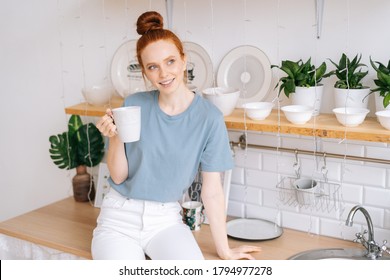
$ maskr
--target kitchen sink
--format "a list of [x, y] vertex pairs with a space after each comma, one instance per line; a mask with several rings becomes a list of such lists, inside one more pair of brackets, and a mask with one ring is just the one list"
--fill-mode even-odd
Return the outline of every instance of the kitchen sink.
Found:
[[[374, 241], [374, 227], [370, 215], [366, 209], [360, 205], [356, 205], [349, 212], [345, 225], [349, 226], [353, 226], [353, 218], [356, 212], [360, 211], [366, 219], [368, 230], [364, 230], [363, 233], [355, 233], [356, 238], [354, 242], [362, 244], [364, 248], [331, 248], [310, 250], [302, 252], [290, 257], [289, 260], [338, 260], [344, 259], [345, 260], [390, 260], [390, 250], [387, 246], [387, 240], [383, 240], [383, 244], [381, 245]], [[365, 234], [369, 234], [366, 238]]]
[[[350, 210], [345, 224], [348, 226], [352, 226], [355, 213], [358, 211], [362, 212], [366, 220], [368, 229], [363, 231], [363, 233], [355, 233], [356, 239], [353, 241], [363, 245], [363, 248], [331, 248], [310, 250], [299, 253], [290, 257], [289, 260], [326, 260], [333, 259], [356, 260], [390, 260], [390, 250], [387, 246], [387, 240], [384, 240], [382, 245], [375, 242], [374, 235], [374, 227], [370, 216], [367, 210], [363, 206], [357, 205]], [[368, 237], [364, 236], [367, 232]]]
[[[358, 248], [328, 248], [324, 249], [318, 249], [306, 251], [297, 254], [290, 257], [289, 260], [318, 260], [337, 259], [342, 260], [340, 259], [349, 260], [370, 260], [365, 255], [367, 254], [367, 250]], [[377, 260], [390, 260], [390, 256], [388, 255], [377, 258]]]

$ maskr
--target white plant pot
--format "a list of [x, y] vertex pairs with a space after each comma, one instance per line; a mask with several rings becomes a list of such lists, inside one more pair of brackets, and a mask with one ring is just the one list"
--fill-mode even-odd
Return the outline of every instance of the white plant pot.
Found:
[[390, 110], [390, 105], [385, 108], [384, 109], [383, 102], [383, 97], [378, 94], [380, 93], [376, 92], [374, 93], [372, 94], [374, 94], [375, 106], [376, 112], [377, 112], [385, 110]]
[[313, 115], [314, 116], [319, 115], [321, 106], [323, 91], [324, 86], [322, 85], [317, 85], [319, 86], [311, 87], [296, 87], [295, 93], [291, 93], [290, 97], [292, 105], [302, 105], [309, 106], [314, 108]]
[[368, 88], [358, 89], [346, 89], [334, 88], [334, 92], [335, 108], [343, 107], [364, 108], [368, 109], [368, 104], [369, 96], [366, 96], [370, 93], [370, 88], [366, 87]]

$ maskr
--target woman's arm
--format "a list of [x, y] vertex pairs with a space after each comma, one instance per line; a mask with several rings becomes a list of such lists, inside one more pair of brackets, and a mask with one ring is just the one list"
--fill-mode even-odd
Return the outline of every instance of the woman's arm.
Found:
[[128, 176], [128, 164], [126, 156], [124, 146], [124, 142], [123, 144], [117, 135], [110, 138], [108, 151], [107, 156], [107, 164], [110, 174], [111, 178], [115, 184], [119, 184], [126, 180]]
[[220, 172], [202, 172], [202, 179], [203, 179], [201, 195], [204, 205], [207, 217], [209, 221], [211, 231], [218, 255], [223, 259], [255, 259], [249, 252], [257, 252], [261, 250], [258, 246], [248, 246], [244, 245], [236, 248], [230, 249], [227, 238], [226, 223], [226, 218], [224, 196], [221, 181]]
[[126, 180], [128, 176], [128, 164], [126, 156], [124, 147], [124, 143], [119, 139], [117, 132], [116, 127], [113, 121], [112, 110], [108, 109], [103, 117], [98, 120], [96, 126], [99, 130], [104, 136], [109, 137], [109, 144], [107, 156], [107, 165], [110, 173], [111, 179], [115, 182], [113, 183], [119, 184]]

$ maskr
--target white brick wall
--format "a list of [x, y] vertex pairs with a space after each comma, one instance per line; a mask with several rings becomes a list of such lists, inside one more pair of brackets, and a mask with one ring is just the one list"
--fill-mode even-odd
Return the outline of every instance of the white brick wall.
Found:
[[[384, 159], [390, 160], [390, 144], [333, 139], [327, 139], [310, 137], [272, 134], [273, 133], [249, 132], [246, 140], [251, 144], [298, 149], [298, 157], [300, 166], [301, 177], [314, 178], [319, 181], [324, 181], [325, 194], [328, 189], [330, 196], [323, 196], [319, 198], [310, 197], [313, 201], [308, 205], [301, 205], [297, 202], [293, 189], [283, 189], [290, 186], [286, 179], [287, 185], [280, 184], [282, 178], [294, 177], [296, 170], [293, 165], [296, 161], [294, 153], [252, 148], [245, 150], [235, 146], [235, 167], [232, 174], [232, 185], [229, 200], [228, 214], [232, 216], [267, 219], [277, 223], [283, 227], [343, 239], [351, 240], [355, 238], [355, 233], [367, 228], [364, 216], [360, 213], [356, 213], [353, 227], [345, 227], [345, 221], [350, 210], [354, 206], [359, 204], [365, 207], [370, 213], [375, 229], [375, 240], [380, 243], [385, 239], [390, 240], [390, 166], [383, 164], [326, 157], [326, 167], [323, 156], [319, 156], [299, 154], [299, 150], [305, 150], [348, 155]], [[229, 131], [230, 141], [237, 142], [242, 132], [238, 131]], [[325, 170], [330, 184], [326, 183], [323, 175]]]

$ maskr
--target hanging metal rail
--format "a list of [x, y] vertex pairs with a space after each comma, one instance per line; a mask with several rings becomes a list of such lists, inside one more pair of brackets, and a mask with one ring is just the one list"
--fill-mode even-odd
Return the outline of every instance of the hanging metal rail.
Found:
[[390, 164], [390, 160], [381, 159], [365, 157], [347, 155], [343, 155], [331, 153], [313, 151], [293, 149], [289, 148], [277, 147], [263, 145], [251, 144], [247, 143], [245, 135], [244, 134], [239, 137], [239, 142], [230, 142], [231, 147], [239, 147], [243, 149], [247, 147], [268, 150], [276, 150], [276, 151], [296, 153], [310, 155], [328, 157], [342, 159], [351, 160], [362, 161], [383, 164]]

